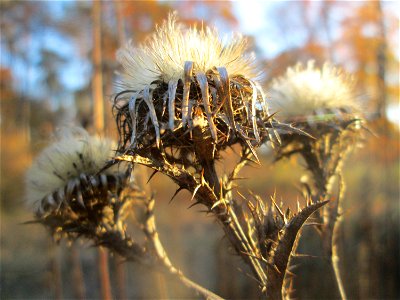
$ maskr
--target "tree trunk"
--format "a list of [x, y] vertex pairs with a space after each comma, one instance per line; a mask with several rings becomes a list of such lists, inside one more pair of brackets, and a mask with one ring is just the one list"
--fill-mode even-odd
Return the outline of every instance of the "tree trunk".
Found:
[[386, 51], [387, 47], [386, 42], [386, 37], [384, 25], [384, 19], [381, 2], [382, 1], [378, 0], [373, 2], [378, 13], [378, 17], [377, 26], [379, 31], [377, 51], [376, 55], [377, 67], [378, 71], [377, 82], [377, 105], [376, 110], [377, 114], [377, 118], [385, 118], [386, 114], [387, 98], [385, 86], [386, 61]]
[[[93, 32], [93, 40], [92, 59], [93, 66], [92, 89], [94, 120], [94, 128], [97, 134], [102, 135], [104, 130], [104, 111], [103, 88], [102, 63], [101, 40], [101, 1], [93, 1], [92, 8]], [[101, 288], [101, 295], [102, 299], [112, 299], [109, 274], [108, 253], [106, 249], [99, 247], [98, 250], [98, 259]]]
[[98, 260], [99, 272], [101, 288], [101, 299], [104, 300], [111, 300], [112, 298], [111, 287], [109, 275], [109, 274], [108, 251], [104, 248], [99, 246], [98, 251]]
[[74, 242], [71, 246], [70, 251], [71, 249], [70, 255], [72, 267], [72, 277], [74, 292], [74, 297], [77, 299], [81, 300], [86, 299], [85, 292], [85, 287], [84, 278], [82, 270], [82, 267], [80, 259], [80, 255], [78, 247]]
[[101, 41], [101, 1], [93, 1], [92, 11], [93, 27], [93, 40], [92, 59], [93, 67], [92, 88], [93, 106], [94, 114], [94, 128], [97, 134], [102, 134], [104, 129], [104, 112], [103, 89], [102, 62]]

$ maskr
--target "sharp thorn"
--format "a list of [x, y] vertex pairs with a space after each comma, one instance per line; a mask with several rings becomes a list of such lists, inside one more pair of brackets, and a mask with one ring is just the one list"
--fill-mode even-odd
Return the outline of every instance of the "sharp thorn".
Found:
[[190, 201], [192, 201], [194, 198], [198, 190], [201, 186], [201, 184], [199, 185], [197, 185], [193, 192], [192, 197]]
[[154, 170], [152, 174], [150, 176], [146, 183], [147, 185], [155, 175], [157, 172], [158, 174], [158, 170]]
[[184, 189], [185, 188], [179, 187], [175, 192], [171, 199], [169, 200], [169, 204], [170, 204], [180, 191]]
[[201, 202], [197, 201], [193, 203], [186, 209], [189, 209], [199, 204], [201, 204]]
[[271, 200], [274, 206], [277, 210], [283, 221], [284, 219], [285, 221], [285, 216], [281, 209], [280, 208], [277, 204], [274, 199], [274, 197], [271, 197]]

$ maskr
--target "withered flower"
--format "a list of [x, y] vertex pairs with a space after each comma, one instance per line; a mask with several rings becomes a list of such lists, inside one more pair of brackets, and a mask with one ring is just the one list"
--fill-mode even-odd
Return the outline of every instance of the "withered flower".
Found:
[[354, 115], [360, 111], [360, 105], [354, 93], [354, 81], [353, 77], [342, 70], [329, 63], [325, 63], [321, 69], [317, 68], [314, 61], [308, 61], [306, 66], [300, 63], [297, 64], [293, 67], [289, 67], [284, 75], [273, 80], [270, 88], [271, 100], [270, 106], [272, 110], [278, 112], [277, 117], [279, 120], [289, 122], [306, 122], [310, 124], [329, 121], [333, 118], [339, 118], [345, 114]]
[[126, 173], [118, 171], [117, 166], [99, 173], [112, 154], [112, 141], [91, 136], [83, 129], [75, 128], [61, 131], [57, 140], [46, 148], [43, 151], [33, 163], [32, 167], [28, 170], [26, 178], [27, 188], [27, 202], [34, 210], [39, 221], [48, 226], [53, 233], [73, 231], [84, 234], [85, 230], [106, 224], [110, 226], [120, 226], [119, 220], [124, 206], [128, 202], [120, 195], [125, 186], [127, 178]]
[[[305, 67], [300, 63], [292, 67], [288, 68], [284, 75], [273, 80], [269, 90], [271, 95], [271, 106], [272, 110], [277, 112], [276, 118], [281, 121], [294, 124], [298, 128], [310, 134], [315, 138], [314, 140], [305, 135], [290, 134], [281, 136], [282, 140], [282, 144], [280, 150], [281, 155], [291, 154], [296, 152], [302, 144], [317, 143], [318, 140], [322, 140], [330, 136], [332, 140], [329, 147], [335, 146], [339, 135], [347, 140], [347, 142], [351, 141], [354, 136], [352, 133], [360, 129], [362, 124], [361, 107], [355, 92], [355, 83], [353, 77], [342, 70], [329, 63], [325, 63], [321, 69], [315, 67], [314, 61], [309, 61]], [[281, 150], [288, 150], [286, 154]], [[287, 149], [289, 146], [295, 149]]]
[[240, 143], [251, 148], [265, 137], [270, 129], [266, 98], [257, 81], [258, 73], [253, 55], [246, 53], [247, 47], [246, 39], [237, 34], [222, 39], [216, 30], [205, 26], [189, 28], [177, 22], [175, 14], [171, 14], [168, 18], [144, 44], [134, 47], [131, 42], [118, 51], [117, 57], [123, 69], [118, 86], [120, 90], [115, 99], [116, 118], [120, 134], [119, 152], [124, 153], [133, 153], [146, 154], [149, 149], [172, 147], [175, 154], [170, 156], [184, 160], [195, 153], [196, 143], [203, 142], [214, 148], [216, 156], [219, 150], [236, 143]]

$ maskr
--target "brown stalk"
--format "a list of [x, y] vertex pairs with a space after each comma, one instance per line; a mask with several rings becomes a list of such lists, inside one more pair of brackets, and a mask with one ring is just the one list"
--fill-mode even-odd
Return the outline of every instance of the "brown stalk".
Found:
[[342, 221], [342, 199], [345, 192], [345, 186], [344, 181], [341, 175], [339, 175], [340, 179], [339, 188], [339, 193], [338, 198], [335, 205], [334, 205], [330, 214], [330, 220], [327, 224], [331, 226], [330, 232], [332, 232], [332, 236], [330, 237], [331, 257], [331, 262], [334, 272], [338, 289], [343, 300], [347, 299], [340, 269], [340, 247], [339, 236], [340, 228]]
[[124, 258], [119, 255], [115, 255], [115, 259], [114, 263], [115, 265], [116, 279], [116, 298], [119, 299], [128, 299], [127, 293], [126, 280], [126, 271], [124, 262]]

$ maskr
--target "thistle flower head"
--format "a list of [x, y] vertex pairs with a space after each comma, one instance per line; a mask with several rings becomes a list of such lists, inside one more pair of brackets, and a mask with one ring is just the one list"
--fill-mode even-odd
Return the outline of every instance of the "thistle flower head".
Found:
[[80, 177], [81, 174], [90, 175], [95, 175], [105, 164], [112, 154], [111, 148], [112, 144], [110, 140], [90, 136], [84, 129], [75, 128], [73, 129], [65, 129], [60, 131], [58, 139], [52, 144], [45, 148], [33, 163], [26, 176], [27, 188], [27, 202], [37, 208], [42, 199], [68, 184], [69, 181]]
[[[145, 43], [135, 48], [131, 43], [119, 50], [117, 57], [123, 68], [121, 79], [117, 84], [121, 90], [117, 95], [115, 101], [116, 117], [120, 135], [119, 152], [137, 152], [143, 150], [147, 154], [149, 148], [181, 147], [187, 153], [194, 152], [192, 135], [193, 129], [201, 124], [205, 139], [210, 140], [210, 136], [216, 151], [238, 142], [251, 147], [250, 141], [254, 143], [260, 142], [262, 138], [268, 135], [269, 117], [265, 95], [256, 80], [257, 74], [254, 56], [246, 52], [247, 48], [246, 40], [239, 35], [234, 35], [230, 38], [220, 38], [217, 31], [208, 27], [196, 28], [188, 28], [176, 21], [176, 16], [172, 14]], [[197, 120], [203, 120], [200, 124]]]
[[354, 81], [352, 77], [341, 70], [326, 62], [321, 69], [315, 67], [314, 61], [309, 61], [305, 67], [300, 63], [292, 67], [288, 68], [285, 75], [273, 80], [270, 88], [271, 102], [271, 111], [278, 111], [277, 118], [286, 121], [306, 121], [315, 118], [316, 115], [334, 115], [338, 112], [342, 111], [350, 113], [356, 113], [359, 109], [359, 105], [356, 101], [354, 90]]
[[134, 47], [131, 41], [117, 52], [117, 59], [123, 67], [122, 79], [119, 84], [124, 89], [139, 91], [157, 81], [161, 81], [165, 83], [172, 81], [184, 80], [184, 66], [186, 61], [193, 61], [193, 69], [204, 73], [216, 67], [225, 67], [229, 75], [239, 75], [253, 80], [258, 74], [255, 64], [255, 59], [253, 53], [246, 53], [247, 47], [247, 40], [237, 33], [229, 37], [221, 38], [216, 29], [208, 27], [196, 28], [188, 28], [176, 21], [176, 14], [171, 14], [168, 20], [158, 27], [155, 32], [144, 44]]
[[[352, 148], [359, 139], [363, 122], [360, 112], [360, 106], [354, 91], [354, 81], [352, 76], [326, 62], [321, 69], [316, 68], [313, 61], [309, 61], [305, 67], [299, 63], [287, 70], [285, 75], [273, 80], [270, 90], [272, 111], [277, 111], [277, 118], [288, 123], [294, 122], [298, 128], [312, 135], [313, 139], [308, 136], [288, 134], [282, 135], [281, 144], [277, 152], [278, 159], [300, 152], [306, 159], [311, 170], [325, 170], [328, 166], [315, 167], [316, 162], [331, 162], [336, 167], [334, 163], [340, 162], [346, 151]], [[318, 158], [309, 160], [314, 156]]]

